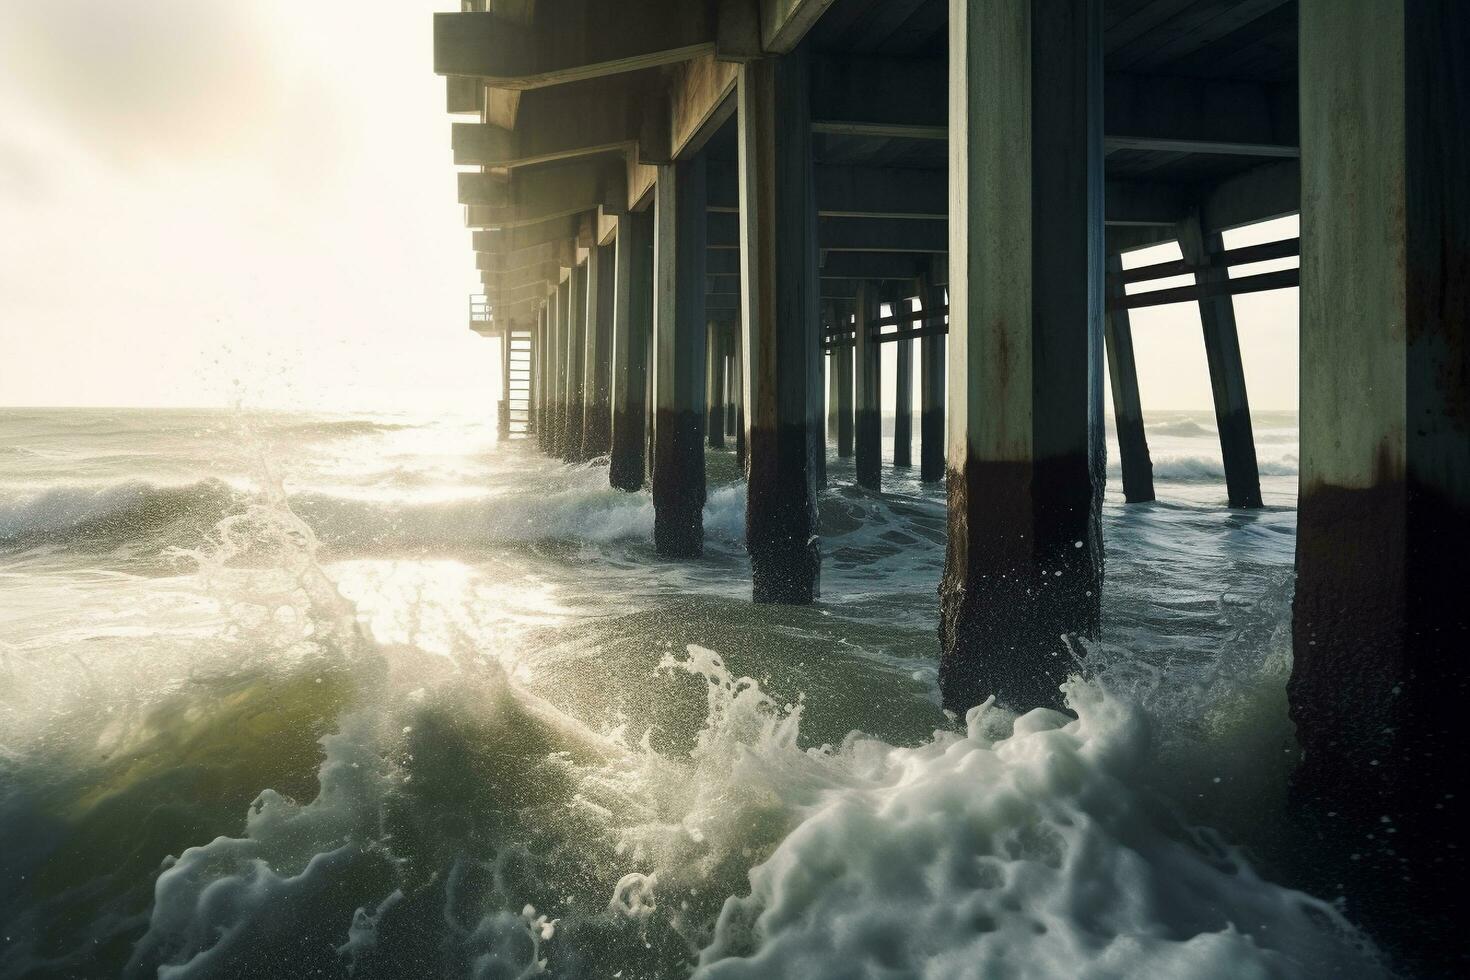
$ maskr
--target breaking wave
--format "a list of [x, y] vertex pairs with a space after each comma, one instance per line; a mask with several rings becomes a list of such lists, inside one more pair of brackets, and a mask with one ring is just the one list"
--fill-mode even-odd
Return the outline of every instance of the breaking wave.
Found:
[[[1161, 481], [1170, 481], [1180, 483], [1193, 483], [1211, 481], [1223, 481], [1225, 477], [1223, 462], [1218, 455], [1193, 454], [1173, 455], [1154, 453], [1152, 458], [1154, 479]], [[1285, 454], [1275, 459], [1258, 457], [1258, 471], [1261, 476], [1296, 476], [1299, 472], [1298, 457], [1293, 454]], [[1114, 458], [1109, 459], [1109, 480], [1121, 479], [1121, 464]]]

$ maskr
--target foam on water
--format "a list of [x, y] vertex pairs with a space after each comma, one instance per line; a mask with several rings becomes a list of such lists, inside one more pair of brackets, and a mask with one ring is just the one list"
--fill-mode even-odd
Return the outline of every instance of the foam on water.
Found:
[[[10, 681], [0, 705], [0, 883], [0, 976], [687, 977], [1374, 977], [1383, 969], [1337, 908], [1269, 881], [1255, 858], [1203, 824], [1267, 845], [1292, 747], [1284, 712], [1290, 511], [1222, 518], [1191, 503], [1110, 512], [1110, 643], [1092, 648], [1067, 692], [1075, 717], [1045, 710], [1014, 717], [988, 705], [949, 723], [935, 706], [933, 591], [943, 559], [943, 500], [916, 489], [877, 495], [840, 486], [821, 498], [824, 603], [775, 613], [748, 604], [743, 484], [712, 476], [704, 560], [662, 564], [652, 556], [649, 496], [608, 490], [605, 465], [559, 466], [515, 447], [451, 453], [454, 432], [429, 429], [421, 456], [410, 451], [418, 428], [387, 420], [293, 420], [265, 430], [308, 447], [177, 486], [133, 481], [126, 461], [96, 487], [34, 486], [0, 499], [0, 546], [21, 612], [0, 611], [0, 668]], [[41, 420], [47, 432], [117, 441], [119, 421]], [[1128, 573], [1159, 557], [1179, 585]], [[170, 419], [169, 438], [191, 439], [188, 419]]]

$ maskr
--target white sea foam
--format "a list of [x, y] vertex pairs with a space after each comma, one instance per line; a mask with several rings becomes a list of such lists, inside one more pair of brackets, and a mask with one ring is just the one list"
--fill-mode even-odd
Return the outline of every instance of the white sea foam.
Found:
[[1241, 855], [1204, 834], [1160, 827], [1136, 789], [1152, 755], [1148, 721], [1141, 712], [1088, 684], [1074, 681], [1067, 692], [1078, 718], [1040, 709], [1014, 720], [988, 704], [970, 712], [965, 736], [941, 732], [929, 744], [908, 750], [856, 739], [821, 760], [839, 785], [818, 791], [799, 826], [750, 875], [751, 893], [725, 903], [712, 942], [701, 952], [698, 977], [889, 977], [1260, 977], [1370, 975], [1377, 970], [1360, 938], [1330, 905], [1259, 879]]

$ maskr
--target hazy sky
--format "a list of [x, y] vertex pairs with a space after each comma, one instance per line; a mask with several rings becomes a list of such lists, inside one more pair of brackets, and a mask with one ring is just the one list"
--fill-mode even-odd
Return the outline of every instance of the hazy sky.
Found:
[[[128, 0], [7, 0], [0, 22], [0, 372], [0, 405], [258, 405], [353, 409], [450, 408], [488, 412], [495, 382], [495, 345], [466, 330], [466, 297], [477, 285], [455, 188], [442, 80], [431, 73], [431, 10], [456, 5], [424, 0], [369, 4], [324, 0]], [[1137, 313], [1135, 336], [1145, 408], [1207, 407], [1209, 390], [1197, 317], [1190, 306]], [[1296, 399], [1295, 290], [1239, 300], [1241, 335], [1253, 408], [1294, 407]]]
[[0, 405], [227, 405], [239, 397], [249, 404], [365, 408], [442, 406], [489, 410], [495, 344], [467, 331], [466, 296], [478, 285], [456, 194], [442, 81], [431, 70], [431, 1], [371, 4], [291, 0], [126, 0], [7, 0], [0, 29]]

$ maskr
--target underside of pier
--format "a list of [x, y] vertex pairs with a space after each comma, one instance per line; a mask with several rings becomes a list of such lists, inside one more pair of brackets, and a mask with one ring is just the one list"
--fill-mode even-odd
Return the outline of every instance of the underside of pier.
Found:
[[[1470, 6], [1446, 0], [695, 0], [472, 0], [434, 19], [434, 69], [446, 78], [458, 188], [484, 293], [470, 326], [504, 343], [506, 418], [568, 462], [608, 456], [611, 485], [653, 493], [657, 552], [673, 560], [701, 553], [706, 446], [738, 449], [748, 486], [746, 530], [755, 602], [808, 603], [819, 599], [822, 555], [817, 509], [830, 438], [869, 492], [882, 492], [881, 349], [899, 345], [894, 465], [910, 466], [914, 374], [918, 375], [920, 479], [947, 482], [950, 539], [939, 596], [941, 685], [947, 705], [961, 712], [991, 695], [1017, 708], [1061, 704], [1060, 686], [1100, 627], [1105, 371], [1111, 390], [1127, 501], [1154, 499], [1129, 311], [1166, 302], [1197, 303], [1231, 507], [1262, 506], [1234, 295], [1301, 286], [1302, 465], [1291, 709], [1304, 755], [1293, 792], [1304, 846], [1302, 882], [1338, 895], [1407, 963], [1453, 972], [1465, 858], [1454, 839], [1467, 789], [1442, 705], [1466, 694], [1467, 605], [1454, 594], [1470, 539], [1470, 136]], [[1302, 239], [1230, 250], [1223, 234], [1244, 225], [1300, 212]], [[1177, 241], [1181, 259], [1125, 271], [1121, 252]], [[1252, 273], [1249, 264], [1301, 254], [1300, 269]], [[1396, 826], [1392, 844], [1366, 845], [1383, 819]], [[1183, 275], [1187, 285], [1138, 292], [1141, 282]]]

